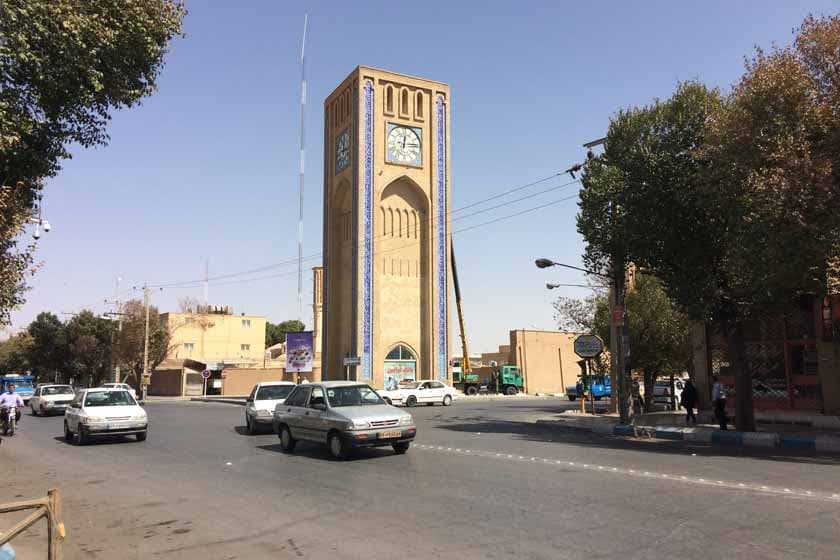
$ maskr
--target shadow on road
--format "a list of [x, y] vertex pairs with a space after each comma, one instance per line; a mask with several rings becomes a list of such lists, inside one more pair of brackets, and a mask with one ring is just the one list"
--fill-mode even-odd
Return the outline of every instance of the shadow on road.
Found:
[[[325, 461], [336, 461], [329, 454], [325, 446], [319, 444], [306, 442], [298, 442], [294, 452], [289, 454], [285, 453], [279, 443], [275, 444], [256, 446], [260, 449], [286, 455], [305, 457]], [[345, 461], [349, 462], [371, 460], [388, 456], [395, 456], [395, 453], [389, 448], [361, 448], [353, 451]]]
[[511, 435], [521, 440], [548, 443], [567, 444], [600, 448], [664, 454], [684, 454], [688, 452], [695, 453], [699, 456], [716, 457], [745, 457], [773, 461], [830, 465], [840, 465], [840, 455], [792, 450], [749, 448], [692, 442], [610, 436], [569, 428], [537, 425], [529, 422], [501, 421], [490, 420], [465, 423], [439, 423], [435, 428], [459, 432], [471, 433], [479, 432]]
[[[143, 442], [138, 442], [134, 436], [118, 435], [112, 435], [110, 436], [98, 436], [94, 439], [86, 440], [84, 446], [97, 445], [108, 445], [124, 443], [141, 443]], [[65, 445], [71, 446], [76, 445], [72, 442], [67, 442], [63, 436], [54, 436], [53, 439]]]

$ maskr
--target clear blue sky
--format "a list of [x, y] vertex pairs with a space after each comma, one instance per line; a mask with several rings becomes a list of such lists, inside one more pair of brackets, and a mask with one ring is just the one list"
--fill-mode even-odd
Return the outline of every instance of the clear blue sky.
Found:
[[[322, 101], [357, 64], [369, 65], [446, 82], [452, 86], [452, 205], [453, 209], [562, 170], [583, 158], [582, 143], [603, 135], [610, 116], [619, 108], [669, 96], [678, 80], [695, 78], [726, 89], [737, 80], [754, 45], [790, 42], [792, 29], [809, 13], [835, 13], [838, 1], [570, 2], [475, 2], [433, 1], [321, 2], [188, 0], [185, 38], [175, 39], [159, 81], [159, 91], [139, 107], [116, 113], [110, 125], [111, 144], [95, 150], [76, 149], [59, 176], [49, 181], [43, 211], [55, 229], [43, 237], [36, 255], [46, 263], [33, 280], [27, 304], [13, 315], [13, 328], [23, 328], [39, 311], [72, 312], [86, 306], [103, 312], [102, 300], [113, 296], [116, 275], [123, 276], [123, 287], [200, 278], [208, 258], [211, 277], [287, 261], [297, 256], [297, 211], [299, 98], [299, 52], [304, 11], [311, 17], [307, 51], [310, 96], [307, 117], [308, 159], [306, 169], [305, 254], [320, 253], [322, 232]], [[575, 228], [576, 205], [574, 200], [455, 236], [471, 349], [486, 352], [507, 341], [510, 328], [553, 327], [551, 300], [559, 294], [581, 296], [587, 292], [573, 288], [547, 292], [545, 281], [580, 283], [582, 278], [572, 271], [534, 269], [533, 260], [541, 256], [579, 265], [583, 244]], [[228, 280], [265, 279], [210, 288], [210, 302], [279, 321], [297, 316], [295, 263], [263, 273]], [[573, 186], [454, 223], [455, 230], [575, 193]], [[202, 288], [157, 290], [152, 300], [163, 310], [174, 309], [180, 296], [202, 297]], [[311, 302], [311, 272], [306, 268], [304, 302]], [[522, 193], [562, 183], [558, 179]]]

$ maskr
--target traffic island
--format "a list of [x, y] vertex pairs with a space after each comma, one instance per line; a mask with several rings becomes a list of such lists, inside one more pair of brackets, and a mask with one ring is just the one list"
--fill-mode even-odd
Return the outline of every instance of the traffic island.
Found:
[[[823, 453], [840, 453], [840, 433], [802, 433], [778, 431], [744, 432], [732, 430], [719, 430], [712, 426], [679, 427], [670, 425], [642, 424], [625, 425], [619, 423], [618, 417], [613, 415], [562, 414], [558, 417], [547, 419], [537, 419], [536, 424], [543, 426], [550, 426], [620, 437], [628, 437], [715, 444], [723, 446], [729, 446], [753, 448], [775, 448]], [[640, 420], [645, 420], [645, 415], [639, 415]]]

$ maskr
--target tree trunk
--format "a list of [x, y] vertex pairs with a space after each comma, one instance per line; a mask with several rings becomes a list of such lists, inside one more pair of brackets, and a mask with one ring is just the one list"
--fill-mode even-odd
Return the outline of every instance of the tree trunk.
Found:
[[726, 333], [729, 356], [735, 379], [735, 428], [740, 431], [755, 431], [755, 423], [753, 403], [753, 391], [751, 375], [746, 360], [744, 336], [741, 323], [737, 320], [733, 326], [726, 329]]
[[643, 371], [644, 393], [644, 408], [645, 412], [653, 412], [653, 402], [655, 382], [656, 376], [654, 372], [646, 370]]
[[670, 403], [672, 412], [677, 410], [676, 406], [675, 385], [675, 376], [673, 370], [670, 373]]

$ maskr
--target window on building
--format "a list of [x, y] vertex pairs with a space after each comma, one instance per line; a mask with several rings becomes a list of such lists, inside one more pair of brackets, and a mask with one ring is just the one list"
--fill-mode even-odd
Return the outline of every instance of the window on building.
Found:
[[250, 344], [241, 344], [240, 346], [240, 350], [244, 352], [246, 351], [250, 351]]
[[417, 91], [415, 98], [415, 117], [418, 119], [423, 119], [424, 115], [424, 110], [423, 103], [424, 101], [422, 92]]
[[188, 352], [194, 351], [195, 343], [190, 342], [188, 343], [184, 343], [184, 350]]
[[409, 95], [407, 89], [401, 89], [401, 99], [400, 110], [403, 115], [408, 115], [409, 111]]
[[413, 354], [409, 348], [403, 345], [398, 345], [390, 351], [386, 356], [386, 360], [417, 360]]
[[385, 92], [385, 112], [389, 113], [393, 113], [394, 109], [394, 89], [391, 85], [387, 85]]
[[251, 326], [251, 320], [249, 319], [242, 319], [241, 323], [243, 328], [250, 328]]

